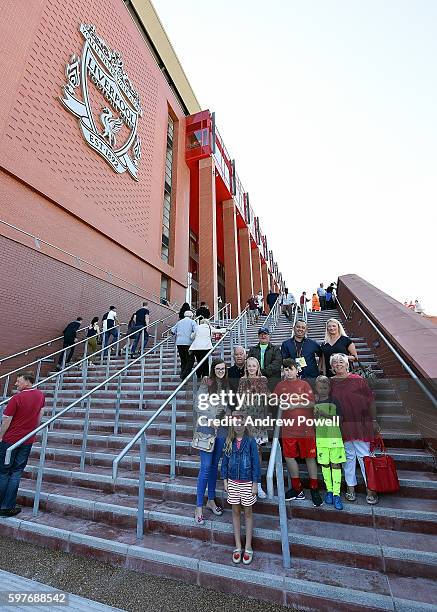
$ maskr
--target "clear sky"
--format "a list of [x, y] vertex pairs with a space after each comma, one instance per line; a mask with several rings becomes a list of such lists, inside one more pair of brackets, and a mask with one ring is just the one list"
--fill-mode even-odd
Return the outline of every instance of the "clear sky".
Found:
[[437, 314], [437, 285], [435, 278], [437, 235], [437, 0], [152, 0], [202, 107], [215, 111], [217, 124], [232, 157], [236, 159], [237, 171], [254, 208], [288, 286], [294, 292], [313, 291], [320, 281], [328, 283], [344, 273], [356, 273], [401, 301], [418, 298], [428, 314]]

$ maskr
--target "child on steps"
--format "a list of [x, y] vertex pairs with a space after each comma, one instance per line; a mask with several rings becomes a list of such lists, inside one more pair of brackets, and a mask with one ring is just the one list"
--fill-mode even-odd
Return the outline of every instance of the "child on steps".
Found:
[[341, 418], [341, 409], [338, 402], [330, 397], [330, 381], [328, 377], [324, 376], [319, 376], [316, 380], [316, 403], [314, 409], [314, 415], [316, 419], [327, 420], [322, 424], [316, 424], [316, 434], [317, 456], [318, 463], [320, 464], [327, 492], [325, 495], [325, 504], [332, 505], [338, 510], [342, 510], [343, 506], [340, 495], [342, 472], [341, 466], [346, 460], [344, 445], [340, 428], [338, 424], [330, 424], [330, 422], [335, 416]]
[[[252, 507], [256, 500], [258, 484], [261, 480], [260, 465], [257, 444], [245, 424], [245, 415], [233, 413], [233, 423], [230, 428], [225, 444], [221, 470], [224, 481], [224, 488], [228, 494], [227, 501], [232, 507], [232, 512], [235, 543], [232, 560], [236, 565], [242, 561], [245, 565], [251, 564], [253, 557], [252, 541], [253, 525], [253, 516]], [[246, 533], [246, 537], [244, 553], [242, 555], [241, 532], [241, 511], [244, 507]]]

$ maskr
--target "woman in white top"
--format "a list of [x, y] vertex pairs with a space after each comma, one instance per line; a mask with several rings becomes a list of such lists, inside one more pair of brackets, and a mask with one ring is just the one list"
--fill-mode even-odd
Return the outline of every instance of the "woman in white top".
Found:
[[[212, 347], [212, 333], [222, 333], [227, 330], [213, 328], [208, 320], [201, 317], [198, 322], [198, 326], [194, 334], [194, 338], [189, 350], [195, 357], [198, 364]], [[209, 375], [209, 368], [208, 359], [204, 362], [197, 371], [197, 377], [202, 378]]]

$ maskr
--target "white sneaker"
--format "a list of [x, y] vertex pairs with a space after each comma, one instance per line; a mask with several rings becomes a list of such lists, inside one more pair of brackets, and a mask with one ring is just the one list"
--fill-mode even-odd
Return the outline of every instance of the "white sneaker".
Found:
[[257, 490], [257, 495], [259, 499], [263, 499], [267, 498], [267, 496], [265, 492], [264, 492], [262, 488], [261, 483], [258, 483]]

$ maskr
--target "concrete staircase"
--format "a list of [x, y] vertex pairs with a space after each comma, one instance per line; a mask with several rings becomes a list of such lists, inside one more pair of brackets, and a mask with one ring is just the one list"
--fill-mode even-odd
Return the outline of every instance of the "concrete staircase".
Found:
[[[314, 508], [309, 500], [288, 503], [289, 533], [292, 555], [292, 570], [282, 568], [279, 522], [276, 500], [259, 500], [255, 506], [254, 560], [251, 566], [233, 566], [231, 559], [233, 544], [231, 512], [228, 506], [222, 518], [207, 513], [206, 526], [194, 526], [193, 517], [198, 459], [197, 453], [190, 454], [192, 427], [192, 389], [184, 391], [177, 404], [177, 472], [174, 481], [169, 478], [170, 438], [170, 411], [165, 411], [150, 430], [147, 439], [147, 475], [145, 507], [145, 538], [138, 542], [135, 535], [139, 459], [138, 448], [125, 458], [116, 483], [112, 481], [111, 468], [114, 457], [159, 406], [180, 381], [173, 369], [173, 347], [165, 349], [163, 359], [164, 372], [162, 392], [157, 390], [158, 355], [147, 357], [143, 408], [138, 407], [139, 365], [123, 379], [120, 426], [117, 435], [113, 433], [116, 382], [98, 393], [92, 404], [90, 430], [85, 470], [79, 470], [84, 411], [81, 407], [74, 409], [58, 422], [49, 435], [40, 515], [32, 519], [31, 509], [40, 444], [35, 444], [20, 489], [19, 502], [25, 506], [17, 518], [0, 520], [0, 533], [46, 546], [92, 556], [136, 570], [176, 578], [225, 591], [262, 599], [307, 610], [436, 610], [437, 588], [433, 581], [437, 574], [437, 478], [433, 456], [428, 453], [404, 409], [362, 338], [354, 338], [363, 362], [371, 364], [379, 375], [376, 391], [378, 413], [390, 454], [395, 458], [402, 489], [398, 495], [382, 496], [376, 507], [367, 506], [360, 476], [357, 503], [346, 503], [342, 513], [326, 506]], [[82, 386], [80, 373], [76, 371], [67, 376], [58, 400], [64, 405], [80, 395]], [[309, 336], [322, 341], [326, 318], [338, 315], [331, 311], [308, 315]], [[291, 335], [291, 324], [281, 315], [271, 340], [278, 344]], [[97, 365], [89, 376], [87, 388], [91, 388], [105, 377], [105, 368]], [[256, 343], [258, 326], [249, 327], [249, 345]], [[121, 360], [113, 360], [110, 371], [123, 364]], [[265, 471], [269, 452], [266, 448], [263, 465]], [[54, 390], [47, 388], [48, 397]], [[225, 500], [219, 483], [220, 496]]]

